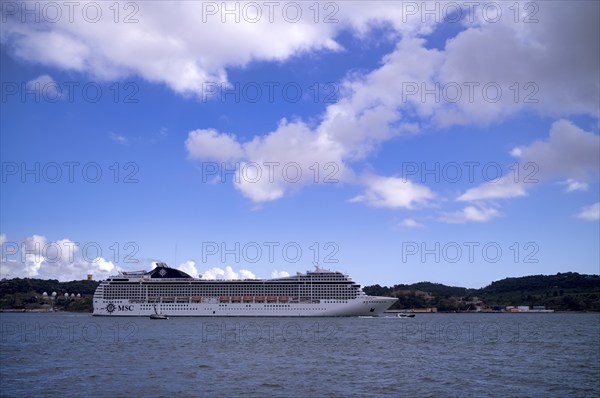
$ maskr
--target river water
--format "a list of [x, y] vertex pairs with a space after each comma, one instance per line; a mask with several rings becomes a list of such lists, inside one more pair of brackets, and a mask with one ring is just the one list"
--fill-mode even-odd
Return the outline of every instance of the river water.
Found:
[[53, 313], [2, 313], [0, 319], [0, 395], [8, 397], [40, 396], [159, 397], [529, 397], [600, 397], [600, 314], [559, 313], [545, 314], [418, 314], [415, 318], [403, 319], [388, 317], [366, 318], [172, 318], [166, 321], [142, 318], [93, 317], [88, 314]]

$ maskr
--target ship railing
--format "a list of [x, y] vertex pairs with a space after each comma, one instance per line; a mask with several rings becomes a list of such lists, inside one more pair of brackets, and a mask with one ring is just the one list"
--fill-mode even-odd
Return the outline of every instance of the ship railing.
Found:
[[143, 278], [138, 278], [140, 279], [144, 282], [156, 282], [160, 283], [169, 282], [186, 282], [188, 283], [193, 280], [198, 280], [194, 278], [161, 278], [141, 277]]

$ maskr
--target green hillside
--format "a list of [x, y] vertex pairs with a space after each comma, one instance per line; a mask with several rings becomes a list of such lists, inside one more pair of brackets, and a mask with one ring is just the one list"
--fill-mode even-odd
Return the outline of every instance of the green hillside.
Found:
[[[99, 282], [84, 280], [80, 281], [60, 282], [56, 280], [46, 280], [26, 278], [22, 279], [17, 278], [13, 279], [4, 279], [0, 281], [0, 310], [13, 309], [23, 309], [32, 310], [52, 307], [56, 310], [82, 312], [92, 312], [92, 296]], [[65, 293], [77, 295], [80, 294], [81, 298], [64, 298]], [[45, 291], [50, 297], [54, 291], [56, 295], [54, 300], [42, 296]]]
[[494, 282], [477, 292], [480, 298], [490, 305], [542, 305], [557, 310], [600, 310], [600, 275], [583, 275], [576, 273], [559, 273], [555, 275], [546, 276], [540, 275], [517, 278], [509, 278]]
[[600, 311], [600, 275], [584, 275], [569, 272], [546, 276], [538, 275], [515, 278], [508, 278], [493, 282], [489, 285], [481, 289], [473, 289], [448, 286], [426, 282], [421, 282], [409, 285], [398, 284], [388, 288], [377, 285], [363, 287], [366, 294], [396, 297], [400, 300], [392, 308], [400, 309], [437, 307], [438, 311], [462, 311], [476, 307], [491, 308], [498, 306], [545, 306], [550, 309], [559, 310], [590, 311]]

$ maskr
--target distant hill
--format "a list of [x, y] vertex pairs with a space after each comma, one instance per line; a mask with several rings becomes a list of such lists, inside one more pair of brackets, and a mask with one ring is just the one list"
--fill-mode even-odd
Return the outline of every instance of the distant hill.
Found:
[[[85, 312], [92, 312], [92, 296], [99, 282], [84, 280], [80, 281], [60, 282], [57, 280], [46, 280], [26, 278], [17, 278], [13, 279], [4, 279], [0, 281], [0, 310], [7, 309], [38, 309], [52, 306], [55, 310]], [[41, 296], [45, 291], [50, 297], [54, 291], [57, 297], [53, 300]], [[77, 295], [80, 294], [80, 298], [64, 298], [65, 293]]]
[[367, 286], [362, 289], [368, 294], [395, 297], [399, 299], [393, 308], [398, 309], [437, 307], [439, 311], [463, 311], [473, 309], [477, 306], [487, 308], [510, 305], [515, 306], [525, 305], [532, 306], [545, 306], [550, 309], [559, 310], [590, 311], [600, 311], [600, 275], [583, 275], [576, 273], [570, 272], [547, 276], [538, 275], [515, 278], [508, 278], [493, 282], [489, 285], [481, 289], [473, 289], [423, 282], [407, 285], [401, 284], [390, 287], [383, 287], [379, 285]]
[[477, 292], [477, 295], [490, 305], [542, 305], [557, 310], [589, 310], [600, 311], [600, 275], [584, 275], [570, 272], [547, 276], [541, 275], [529, 276], [517, 278], [508, 278], [494, 282]]

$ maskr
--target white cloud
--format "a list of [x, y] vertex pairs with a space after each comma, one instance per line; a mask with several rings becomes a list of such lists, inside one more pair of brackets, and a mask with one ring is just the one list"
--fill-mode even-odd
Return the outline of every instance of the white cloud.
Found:
[[[19, 15], [7, 18], [1, 31], [0, 40], [13, 56], [32, 62], [85, 73], [101, 79], [116, 79], [135, 74], [151, 82], [164, 83], [178, 93], [200, 95], [206, 83], [223, 83], [227, 81], [227, 69], [244, 67], [254, 61], [283, 61], [302, 53], [343, 50], [336, 39], [342, 32], [350, 31], [366, 41], [372, 29], [385, 27], [390, 30], [389, 38], [400, 39], [396, 50], [384, 58], [382, 67], [369, 74], [361, 82], [355, 82], [347, 88], [368, 100], [375, 98], [390, 112], [411, 104], [420, 116], [430, 117], [441, 126], [459, 123], [489, 123], [523, 110], [532, 110], [553, 115], [577, 113], [598, 114], [599, 27], [596, 20], [599, 11], [597, 2], [572, 2], [565, 8], [562, 2], [540, 2], [536, 23], [515, 22], [512, 3], [500, 4], [502, 16], [499, 21], [490, 21], [481, 3], [474, 9], [475, 22], [463, 20], [462, 31], [446, 42], [443, 50], [427, 50], [425, 41], [411, 39], [430, 35], [444, 16], [425, 17], [424, 10], [440, 8], [439, 2], [409, 4], [418, 9], [414, 14], [408, 11], [405, 3], [384, 1], [328, 3], [327, 10], [321, 9], [316, 24], [313, 3], [301, 3], [302, 19], [294, 24], [284, 18], [283, 6], [279, 5], [269, 21], [269, 10], [260, 2], [261, 16], [259, 22], [251, 21], [253, 13], [247, 14], [245, 2], [228, 3], [227, 7], [237, 7], [242, 17], [237, 23], [232, 15], [223, 15], [223, 2], [141, 2], [121, 12], [121, 20], [133, 10], [135, 23], [114, 23], [114, 5], [100, 3], [103, 17], [96, 23], [87, 22], [78, 11], [74, 21], [69, 21], [64, 10], [62, 18], [54, 22], [22, 23]], [[420, 95], [402, 99], [403, 83], [434, 84], [444, 85], [457, 83], [463, 90], [459, 101], [447, 101], [448, 93], [444, 93], [441, 101], [429, 99], [422, 101]], [[481, 91], [486, 83], [498, 83], [503, 91], [500, 100], [493, 102], [484, 100]], [[467, 82], [478, 83], [476, 101], [469, 100]], [[322, 22], [331, 12], [337, 23]], [[205, 8], [215, 6], [219, 9], [213, 16]], [[23, 8], [37, 6], [32, 2], [22, 4]], [[477, 62], [473, 62], [473, 54], [477, 54]]]
[[[342, 82], [341, 99], [336, 103], [328, 106], [316, 127], [310, 129], [301, 120], [288, 123], [284, 120], [276, 130], [243, 145], [243, 162], [271, 161], [280, 159], [296, 161], [307, 166], [316, 159], [315, 143], [324, 153], [320, 158], [340, 165], [344, 182], [353, 182], [354, 176], [349, 164], [370, 156], [382, 143], [404, 134], [413, 134], [425, 128], [464, 124], [488, 124], [526, 110], [552, 115], [582, 113], [597, 115], [597, 98], [589, 94], [599, 91], [588, 83], [597, 81], [598, 61], [588, 54], [598, 53], [597, 39], [589, 41], [590, 26], [582, 27], [577, 17], [587, 18], [595, 6], [577, 5], [569, 8], [569, 13], [563, 13], [560, 7], [543, 3], [544, 19], [538, 24], [516, 24], [509, 18], [503, 18], [500, 23], [490, 23], [481, 18], [448, 42], [443, 50], [426, 48], [427, 40], [409, 35], [401, 36], [393, 52], [383, 57], [382, 66], [364, 75], [353, 74]], [[525, 186], [522, 181], [512, 182], [508, 177], [467, 191], [459, 200], [474, 200], [523, 196], [531, 185]], [[287, 184], [281, 180], [267, 183], [263, 178], [257, 183], [243, 180], [235, 186], [243, 194], [256, 202], [271, 201], [285, 196], [286, 192], [303, 184]], [[367, 183], [367, 192], [353, 199], [381, 207], [410, 207], [377, 190], [372, 190]], [[590, 62], [576, 62], [577, 76], [565, 72], [569, 67], [560, 49], [566, 44], [563, 36], [555, 33], [555, 25], [569, 30], [568, 36], [577, 44], [569, 46], [569, 52], [578, 59], [585, 59]], [[449, 93], [443, 89], [439, 99], [434, 95], [422, 95], [426, 90], [435, 87], [436, 82], [442, 87], [458, 85], [463, 92], [460, 101], [448, 101]], [[499, 86], [503, 91], [500, 101], [485, 100], [482, 91], [488, 82], [492, 88]], [[537, 88], [544, 88], [544, 95], [535, 102], [527, 102], [525, 97]], [[540, 157], [527, 154], [527, 148], [515, 148], [512, 153], [524, 159]], [[574, 152], [567, 146], [564, 150], [567, 155], [558, 159], [572, 164], [579, 161], [566, 158]], [[561, 121], [552, 128], [560, 131], [568, 129], [569, 122]], [[572, 99], [567, 106], [554, 98]], [[482, 53], [494, 53], [489, 57], [479, 58]], [[472, 62], [474, 52], [478, 55], [478, 62]], [[210, 155], [200, 151], [204, 159], [210, 159]], [[470, 87], [476, 87], [473, 101]], [[408, 89], [416, 89], [417, 93], [411, 96]], [[497, 52], [503, 54], [501, 61], [497, 61]], [[379, 22], [388, 21], [388, 17], [382, 16]], [[192, 148], [188, 148], [188, 154], [193, 158]], [[588, 152], [595, 147], [586, 146]], [[353, 26], [365, 26], [355, 22]]]
[[600, 202], [597, 202], [587, 207], [583, 208], [579, 214], [577, 214], [577, 217], [583, 220], [590, 221], [596, 221], [600, 220]]
[[512, 153], [516, 155], [523, 164], [530, 162], [536, 164], [539, 168], [534, 178], [546, 179], [563, 176], [585, 182], [592, 178], [597, 178], [600, 167], [600, 136], [583, 130], [568, 120], [560, 120], [553, 123], [550, 130], [548, 139], [535, 141], [529, 145], [516, 148]]
[[415, 220], [411, 218], [406, 218], [408, 219], [405, 219], [401, 222], [398, 224], [402, 227], [409, 228], [420, 228], [424, 227], [424, 224], [420, 223]]
[[[256, 136], [250, 141], [240, 143], [235, 136], [213, 130], [196, 130], [189, 133], [186, 142], [186, 147], [189, 157], [201, 160], [223, 162], [216, 167], [232, 167], [238, 171], [231, 179], [236, 189], [254, 202], [264, 202], [281, 198], [287, 192], [296, 190], [309, 183], [335, 183], [350, 177], [342, 158], [343, 149], [326, 136], [312, 131], [304, 122], [292, 122], [282, 119], [275, 130], [263, 136]], [[237, 161], [232, 166], [228, 163], [233, 161]]]
[[60, 86], [56, 82], [51, 76], [47, 74], [43, 74], [34, 79], [30, 80], [26, 84], [27, 89], [35, 91], [43, 97], [47, 101], [54, 101], [60, 99], [62, 95]]
[[32, 235], [21, 241], [9, 241], [5, 239], [2, 243], [4, 253], [9, 253], [1, 259], [0, 272], [2, 278], [6, 277], [10, 278], [23, 277], [46, 279], [57, 279], [61, 281], [80, 280], [86, 279], [88, 274], [92, 274], [95, 280], [100, 280], [117, 273], [118, 269], [113, 262], [101, 257], [89, 259], [79, 254], [79, 247], [76, 242], [69, 239], [63, 239], [49, 242], [44, 235]]
[[434, 198], [435, 194], [426, 186], [414, 183], [410, 181], [395, 177], [369, 176], [365, 178], [367, 188], [364, 193], [351, 199], [352, 202], [364, 202], [370, 206], [374, 207], [389, 208], [404, 208], [411, 209], [419, 205], [424, 205], [430, 200]]
[[240, 269], [238, 273], [234, 271], [231, 266], [227, 266], [223, 269], [218, 267], [214, 267], [207, 270], [202, 273], [201, 279], [208, 280], [223, 279], [227, 280], [238, 279], [256, 279], [256, 277], [251, 271], [244, 269]]
[[[62, 18], [55, 22], [21, 23], [20, 15], [4, 20], [0, 38], [3, 45], [11, 49], [15, 56], [28, 61], [89, 74], [98, 79], [117, 79], [134, 73], [151, 82], [164, 83], [178, 93], [201, 95], [204, 84], [211, 82], [221, 83], [227, 80], [226, 67], [243, 67], [252, 61], [283, 61], [299, 53], [315, 51], [339, 51], [343, 49], [334, 39], [341, 30], [352, 29], [363, 35], [372, 27], [387, 24], [397, 31], [412, 35], [431, 31], [433, 22], [422, 23], [419, 15], [404, 16], [402, 9], [387, 1], [366, 4], [342, 3], [330, 3], [334, 8], [323, 9], [319, 7], [318, 23], [314, 22], [315, 15], [313, 3], [278, 3], [273, 9], [261, 2], [252, 2], [260, 8], [260, 19], [255, 21], [255, 10], [250, 7], [246, 8], [247, 2], [139, 2], [124, 9], [124, 4], [119, 2], [119, 22], [115, 23], [114, 6], [105, 2], [93, 3], [101, 8], [102, 19], [92, 24], [81, 17], [83, 5], [76, 6], [74, 21], [69, 21], [67, 8], [62, 10]], [[241, 16], [237, 22], [234, 15], [225, 15], [221, 10], [225, 6], [231, 9], [235, 6]], [[289, 5], [301, 4], [301, 19], [291, 23], [296, 11]], [[36, 4], [32, 1], [20, 3], [22, 7], [34, 8]], [[338, 23], [324, 23], [328, 16], [337, 19]], [[213, 16], [208, 7], [217, 6], [217, 11]], [[134, 23], [124, 23], [123, 19], [128, 16]]]
[[[359, 118], [367, 109], [376, 109], [386, 123], [369, 134], [376, 143], [394, 137], [399, 120], [417, 116], [420, 121], [419, 128], [451, 126], [457, 124], [487, 124], [503, 120], [519, 112], [530, 111], [545, 115], [589, 114], [597, 117], [599, 83], [596, 75], [600, 65], [598, 24], [592, 21], [598, 13], [598, 4], [574, 3], [565, 13], [560, 2], [548, 3], [539, 6], [544, 16], [539, 23], [515, 23], [512, 18], [503, 18], [498, 22], [489, 22], [481, 17], [447, 42], [443, 50], [426, 49], [427, 40], [403, 35], [392, 53], [385, 56], [381, 67], [363, 76], [352, 76], [344, 82], [343, 98], [339, 103], [328, 107], [323, 123], [333, 137], [346, 145], [352, 142], [357, 131], [362, 145], [353, 145], [358, 149], [369, 149], [369, 142], [360, 137], [365, 128], [359, 125]], [[512, 12], [507, 2], [503, 7], [504, 16]], [[558, 25], [567, 30], [564, 34], [555, 30]], [[572, 66], [577, 71], [576, 75], [571, 73], [571, 60], [576, 60]], [[567, 47], [570, 57], [566, 57], [561, 49]], [[475, 14], [481, 16], [483, 11], [479, 6]], [[477, 62], [473, 62], [473, 54], [477, 54]]]
[[[485, 12], [481, 6], [476, 7], [476, 22], [464, 24], [466, 29], [447, 41], [444, 49], [426, 49], [427, 40], [403, 35], [393, 52], [384, 57], [382, 66], [366, 75], [345, 82], [345, 101], [351, 105], [345, 109], [353, 111], [343, 115], [348, 121], [369, 107], [384, 106], [387, 113], [402, 112], [397, 118], [418, 116], [421, 127], [475, 124], [484, 125], [503, 120], [520, 112], [528, 111], [551, 116], [578, 114], [587, 114], [598, 117], [598, 92], [600, 88], [597, 72], [600, 67], [600, 33], [595, 18], [599, 11], [599, 3], [573, 2], [565, 12], [562, 2], [546, 2], [538, 5], [541, 17], [538, 23], [514, 23], [509, 3], [501, 4], [503, 16], [499, 21], [487, 21], [482, 16]], [[385, 130], [388, 135], [394, 128]], [[562, 26], [561, 31], [557, 31], [556, 26]], [[334, 105], [327, 112], [335, 111]], [[340, 126], [342, 132], [348, 126]]]
[[582, 190], [587, 189], [588, 181], [597, 181], [600, 168], [600, 137], [590, 132], [586, 132], [567, 120], [559, 120], [551, 125], [548, 139], [536, 141], [526, 146], [515, 147], [510, 153], [519, 159], [518, 166], [518, 173], [512, 172], [495, 181], [490, 181], [468, 190], [456, 199], [460, 201], [473, 201], [517, 197], [526, 195], [528, 190], [540, 183], [557, 178], [566, 178], [568, 186], [567, 191]]
[[280, 278], [289, 277], [290, 275], [288, 272], [284, 271], [280, 271], [274, 270], [271, 274], [271, 278]]
[[523, 196], [527, 195], [525, 185], [517, 180], [516, 181], [512, 175], [506, 175], [497, 180], [486, 182], [474, 188], [471, 188], [457, 198], [458, 201], [473, 201], [491, 199], [510, 198]]
[[195, 278], [197, 278], [199, 274], [194, 261], [190, 260], [188, 260], [177, 267], [178, 270], [182, 271]]
[[243, 153], [240, 145], [234, 136], [224, 133], [220, 133], [213, 129], [200, 129], [189, 132], [185, 145], [189, 155], [192, 158], [206, 160], [211, 160], [223, 162], [236, 161], [240, 159]]
[[240, 269], [239, 273], [240, 277], [240, 279], [256, 279], [256, 276], [251, 271], [244, 269]]
[[[442, 106], [455, 110], [465, 121], [479, 123], [501, 120], [516, 112], [528, 110], [554, 116], [583, 113], [598, 116], [598, 97], [599, 83], [597, 71], [600, 67], [600, 34], [596, 16], [600, 13], [598, 2], [570, 2], [567, 8], [563, 2], [544, 2], [539, 4], [538, 23], [515, 23], [508, 3], [503, 4], [503, 17], [498, 22], [487, 22], [482, 18], [475, 24], [446, 43], [444, 62], [438, 73], [441, 83], [460, 82], [475, 82], [480, 84], [475, 92], [480, 99], [470, 102], [465, 96], [453, 106]], [[497, 83], [502, 89], [502, 94], [497, 102], [483, 100], [482, 87], [489, 83]], [[480, 7], [476, 15], [481, 17], [483, 13]], [[475, 63], [472, 54], [477, 54]]]
[[561, 183], [567, 185], [566, 192], [583, 191], [587, 191], [589, 187], [589, 184], [585, 182], [581, 182], [570, 178], [565, 181]]
[[[202, 15], [208, 2], [136, 2], [138, 23], [115, 23], [108, 17], [93, 25], [78, 17], [73, 23], [64, 18], [56, 23], [21, 23], [19, 18], [9, 18], [3, 27], [0, 40], [12, 55], [25, 60], [89, 74], [100, 79], [115, 79], [134, 74], [152, 82], [164, 83], [177, 93], [201, 95], [205, 83], [226, 83], [228, 68], [242, 68], [255, 61], [282, 62], [301, 53], [343, 50], [335, 40], [345, 30], [365, 39], [372, 28], [390, 28], [390, 37], [398, 41], [394, 51], [382, 58], [380, 67], [366, 74], [352, 74], [342, 81], [341, 99], [326, 109], [317, 125], [309, 128], [302, 121], [282, 122], [275, 130], [243, 143], [235, 135], [206, 128], [190, 131], [186, 143], [187, 154], [192, 159], [232, 162], [298, 162], [305, 173], [314, 162], [337, 164], [341, 181], [348, 182], [354, 178], [348, 163], [368, 157], [384, 142], [402, 134], [413, 134], [426, 128], [464, 124], [488, 124], [524, 111], [553, 115], [590, 114], [597, 116], [599, 59], [598, 6], [597, 2], [574, 2], [566, 8], [558, 2], [541, 2], [539, 23], [514, 23], [509, 3], [502, 4], [503, 18], [498, 22], [485, 21], [481, 6], [476, 7], [474, 23], [465, 23], [464, 30], [448, 41], [443, 49], [428, 49], [425, 37], [434, 31], [436, 24], [431, 18], [422, 19], [422, 10], [410, 16], [402, 2], [333, 2], [339, 23], [314, 23], [312, 3], [302, 3], [304, 17], [297, 23], [286, 22], [277, 10], [274, 23], [269, 21], [264, 8], [260, 23], [249, 23], [245, 19], [236, 24], [229, 15], [227, 24], [221, 21], [222, 14]], [[264, 178], [256, 183], [243, 179], [234, 187], [255, 203], [276, 200], [304, 185], [308, 179], [293, 184], [278, 176], [272, 182]], [[458, 85], [463, 93], [459, 101], [448, 101], [448, 92], [442, 91], [441, 101], [431, 95], [423, 97], [424, 88], [433, 88], [436, 82], [443, 87]], [[498, 84], [503, 91], [497, 102], [483, 100], [482, 91], [486, 83]], [[507, 185], [494, 195], [523, 196], [524, 188]], [[474, 102], [465, 83], [477, 83]], [[101, 4], [105, 17], [114, 15], [108, 4]], [[416, 95], [407, 95], [407, 84], [419, 90]], [[245, 7], [245, 3], [237, 3], [228, 6]]]
[[126, 137], [118, 134], [112, 133], [110, 133], [109, 137], [111, 140], [120, 144], [126, 144], [128, 141]]
[[100, 257], [97, 258], [93, 260], [95, 261], [97, 267], [100, 271], [100, 272], [112, 274], [112, 272], [116, 270], [115, 266], [112, 262]]
[[501, 215], [497, 209], [493, 208], [478, 207], [472, 206], [467, 206], [461, 210], [451, 213], [445, 213], [440, 217], [440, 221], [453, 224], [460, 224], [468, 222], [486, 222]]

